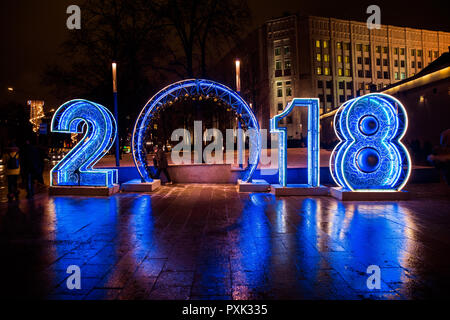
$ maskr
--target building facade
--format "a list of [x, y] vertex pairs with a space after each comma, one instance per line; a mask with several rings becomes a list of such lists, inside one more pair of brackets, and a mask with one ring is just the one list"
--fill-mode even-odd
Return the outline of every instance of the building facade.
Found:
[[[450, 33], [386, 25], [382, 25], [380, 29], [368, 29], [366, 23], [323, 17], [294, 15], [268, 21], [254, 32], [220, 63], [231, 66], [231, 60], [238, 57], [243, 60], [242, 69], [243, 78], [248, 73], [253, 81], [247, 82], [242, 79], [242, 94], [257, 110], [257, 115], [263, 128], [268, 128], [269, 119], [283, 110], [287, 103], [295, 97], [316, 97], [320, 99], [321, 114], [326, 114], [334, 110], [347, 100], [370, 92], [379, 91], [392, 84], [415, 75], [449, 49], [450, 41]], [[296, 110], [293, 114], [286, 118], [284, 124], [288, 129], [288, 139], [299, 139], [306, 136], [306, 110]]]

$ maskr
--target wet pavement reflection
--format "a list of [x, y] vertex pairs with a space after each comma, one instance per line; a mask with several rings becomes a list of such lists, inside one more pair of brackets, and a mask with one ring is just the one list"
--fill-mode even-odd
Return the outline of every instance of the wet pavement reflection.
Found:
[[[447, 196], [430, 199], [422, 197], [400, 202], [341, 202], [329, 197], [292, 197], [276, 198], [272, 195], [259, 193], [239, 194], [233, 185], [174, 185], [163, 187], [153, 194], [118, 194], [111, 197], [49, 197], [42, 193], [30, 201], [24, 200], [14, 204], [1, 203], [0, 230], [2, 297], [14, 298], [65, 299], [364, 299], [413, 299], [449, 297], [450, 281], [450, 259], [447, 254], [450, 246], [449, 223], [449, 201]], [[81, 290], [69, 290], [66, 285], [67, 269], [71, 264], [81, 268]], [[369, 289], [367, 267], [377, 265], [381, 271], [381, 289]], [[424, 185], [417, 185], [416, 190], [425, 189]]]

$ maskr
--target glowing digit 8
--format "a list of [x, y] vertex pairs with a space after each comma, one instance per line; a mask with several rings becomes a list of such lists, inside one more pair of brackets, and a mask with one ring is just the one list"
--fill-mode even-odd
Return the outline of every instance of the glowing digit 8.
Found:
[[52, 132], [68, 133], [81, 133], [85, 130], [85, 135], [80, 141], [51, 171], [51, 186], [76, 186], [80, 185], [87, 186], [110, 186], [118, 181], [117, 170], [113, 169], [93, 169], [93, 167], [106, 153], [111, 147], [116, 137], [117, 127], [115, 120], [109, 110], [98, 104], [85, 100], [72, 100], [62, 105], [55, 113], [52, 120], [51, 129]]
[[336, 133], [341, 141], [333, 151], [330, 160], [330, 171], [336, 183], [342, 187], [354, 191], [372, 191], [376, 190], [385, 191], [400, 191], [406, 183], [410, 174], [411, 164], [409, 153], [400, 141], [407, 129], [407, 117], [405, 109], [401, 103], [391, 96], [378, 93], [374, 93], [350, 100], [343, 104], [335, 115], [334, 123]]

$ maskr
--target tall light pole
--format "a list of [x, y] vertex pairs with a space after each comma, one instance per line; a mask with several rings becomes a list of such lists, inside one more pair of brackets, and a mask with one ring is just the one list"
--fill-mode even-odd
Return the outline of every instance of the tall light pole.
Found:
[[119, 167], [120, 165], [120, 155], [119, 146], [120, 148], [119, 140], [119, 136], [118, 115], [118, 109], [117, 88], [117, 63], [113, 61], [112, 65], [113, 81], [113, 87], [114, 107], [114, 116], [116, 121], [117, 127], [117, 135], [115, 143], [115, 150], [116, 166]]
[[[243, 157], [242, 150], [243, 145], [242, 136], [241, 123], [238, 118], [238, 132], [237, 141], [238, 155], [238, 159], [239, 167], [243, 169], [243, 161], [241, 161]], [[240, 67], [240, 60], [236, 58], [235, 62], [236, 72], [236, 90], [239, 95], [241, 90]]]

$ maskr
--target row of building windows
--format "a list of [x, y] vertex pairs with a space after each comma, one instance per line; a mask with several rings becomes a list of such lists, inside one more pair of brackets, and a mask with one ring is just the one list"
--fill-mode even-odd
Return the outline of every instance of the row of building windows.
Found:
[[[275, 56], [279, 56], [281, 55], [282, 47], [275, 47], [274, 52]], [[290, 55], [290, 46], [284, 46], [283, 49], [284, 49], [283, 52], [285, 56]]]
[[[352, 81], [348, 82], [343, 81], [339, 81], [338, 84], [339, 89], [344, 90], [345, 88], [349, 90], [352, 90], [353, 86], [353, 82]], [[332, 89], [333, 87], [333, 82], [331, 81], [325, 81], [325, 87], [328, 89]], [[319, 89], [323, 89], [324, 87], [324, 81], [318, 79], [317, 86]]]
[[[286, 81], [285, 84], [285, 95], [288, 97], [292, 96], [292, 90], [291, 81]], [[283, 98], [283, 83], [280, 81], [276, 83], [277, 85], [277, 97], [281, 98], [282, 96]]]
[[[316, 48], [329, 48], [329, 40], [316, 40], [315, 43]], [[366, 44], [364, 45], [359, 42], [356, 46], [357, 51], [370, 52], [370, 45]], [[375, 52], [380, 53], [388, 54], [389, 50], [387, 46], [375, 46]], [[340, 49], [344, 48], [346, 50], [350, 50], [350, 43], [336, 42], [336, 49]], [[410, 49], [411, 56], [415, 56], [422, 57], [423, 55], [423, 49]], [[405, 48], [394, 47], [394, 54], [396, 55], [400, 54], [401, 55], [405, 55]], [[439, 55], [439, 51], [428, 50], [428, 57], [432, 59], [433, 55], [436, 59]]]
[[[351, 75], [351, 69], [345, 68], [347, 69], [342, 68], [338, 68], [337, 71], [337, 75], [339, 76], [343, 76], [350, 77]], [[317, 67], [316, 70], [316, 74], [319, 75], [330, 75], [330, 68], [328, 67]]]

